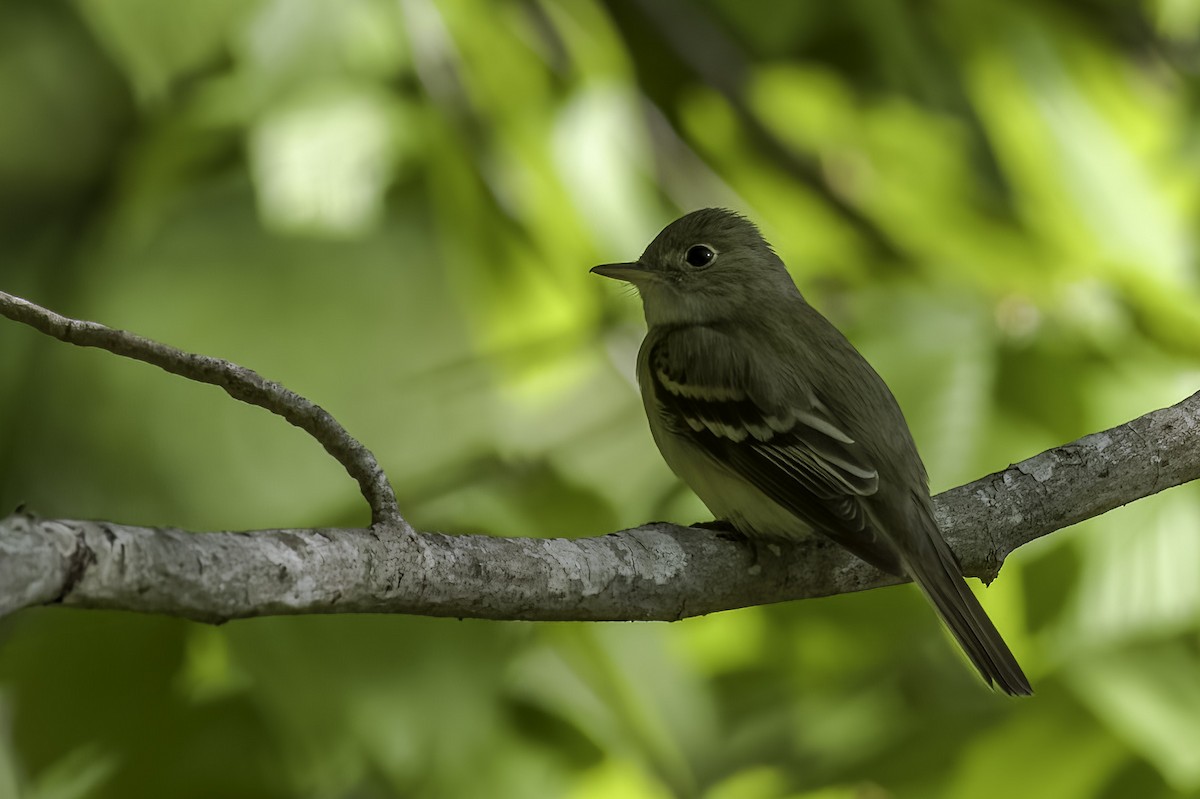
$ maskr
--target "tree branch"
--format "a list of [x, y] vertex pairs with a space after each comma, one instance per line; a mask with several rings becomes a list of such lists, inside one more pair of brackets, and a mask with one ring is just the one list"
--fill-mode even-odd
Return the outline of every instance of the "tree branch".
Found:
[[[576, 539], [499, 538], [415, 532], [400, 516], [386, 478], [372, 455], [320, 407], [249, 370], [226, 361], [185, 353], [123, 331], [63, 317], [0, 291], [0, 313], [70, 343], [103, 348], [224, 389], [233, 397], [272, 410], [313, 435], [357, 479], [373, 510], [371, 529], [308, 529], [207, 533], [136, 527], [96, 521], [42, 520], [21, 511], [0, 520], [0, 616], [25, 607], [50, 604], [167, 614], [208, 622], [277, 614], [373, 612], [520, 620], [672, 620], [732, 608], [863, 590], [899, 582], [819, 537], [793, 544], [733, 540], [709, 531], [657, 523], [600, 537]], [[1008, 553], [1031, 540], [1135, 500], [1200, 477], [1200, 392], [1176, 405], [1051, 450], [935, 498], [940, 525], [968, 575], [992, 580]]]
[[0, 315], [28, 325], [56, 339], [79, 346], [100, 348], [118, 355], [142, 361], [195, 381], [219, 386], [235, 399], [264, 408], [282, 417], [314, 438], [336, 459], [357, 482], [371, 509], [373, 523], [405, 527], [394, 493], [383, 471], [370, 451], [353, 437], [324, 409], [277, 383], [266, 379], [254, 371], [222, 359], [186, 352], [123, 330], [116, 330], [97, 323], [65, 317], [18, 297], [0, 291]]
[[[131, 527], [102, 522], [44, 520], [18, 513], [0, 521], [0, 614], [33, 605], [51, 604], [169, 614], [207, 622], [276, 614], [371, 612], [524, 620], [672, 620], [732, 608], [862, 590], [901, 582], [899, 578], [879, 572], [840, 548], [817, 539], [789, 545], [728, 540], [710, 531], [657, 523], [600, 537], [573, 540], [446, 535], [378, 525], [371, 529], [314, 529], [194, 534], [178, 530]], [[939, 520], [967, 575], [992, 579], [1008, 553], [1031, 540], [1135, 500], [1200, 477], [1200, 396], [1199, 392], [1179, 404], [1054, 449], [936, 497]]]

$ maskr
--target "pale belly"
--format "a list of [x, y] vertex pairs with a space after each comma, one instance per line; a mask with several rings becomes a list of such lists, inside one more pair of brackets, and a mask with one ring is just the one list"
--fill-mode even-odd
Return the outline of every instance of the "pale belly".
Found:
[[651, 426], [655, 441], [665, 461], [675, 474], [696, 493], [717, 519], [730, 522], [740, 532], [748, 536], [790, 539], [800, 539], [812, 533], [812, 528], [747, 482], [716, 463], [704, 452], [686, 440], [665, 431], [658, 431]]

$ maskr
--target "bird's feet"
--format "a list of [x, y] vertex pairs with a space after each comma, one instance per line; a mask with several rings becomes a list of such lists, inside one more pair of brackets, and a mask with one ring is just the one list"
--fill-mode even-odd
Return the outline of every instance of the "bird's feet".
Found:
[[692, 523], [690, 527], [695, 528], [709, 530], [717, 533], [718, 537], [726, 540], [735, 541], [743, 541], [747, 539], [746, 535], [736, 529], [730, 521], [717, 519], [711, 521]]

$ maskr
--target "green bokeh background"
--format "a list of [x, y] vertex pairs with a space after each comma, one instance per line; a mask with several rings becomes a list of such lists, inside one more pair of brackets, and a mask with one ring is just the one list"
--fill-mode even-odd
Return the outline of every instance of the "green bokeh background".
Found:
[[[525, 536], [596, 535], [656, 518], [690, 522], [707, 516], [655, 453], [630, 376], [642, 325], [638, 300], [586, 272], [591, 264], [634, 257], [667, 221], [698, 206], [731, 206], [757, 219], [808, 295], [878, 367], [903, 405], [938, 491], [1183, 398], [1200, 383], [1200, 296], [1196, 258], [1200, 186], [1200, 1], [847, 0], [837, 3], [413, 0], [0, 0], [0, 288], [52, 308], [248, 365], [321, 403], [380, 456], [410, 521], [423, 529]], [[1014, 701], [984, 691], [912, 587], [730, 612], [673, 624], [527, 624], [382, 617], [258, 619], [214, 627], [130, 614], [36, 609], [0, 621], [0, 798], [73, 799], [84, 797], [500, 797], [772, 799], [1200, 796], [1200, 491], [1187, 485], [1054, 535], [1015, 553], [983, 600], [1037, 687], [1035, 699]], [[0, 321], [0, 509], [204, 530], [364, 524], [368, 516], [354, 485], [311, 439], [264, 412], [140, 364], [64, 345]]]

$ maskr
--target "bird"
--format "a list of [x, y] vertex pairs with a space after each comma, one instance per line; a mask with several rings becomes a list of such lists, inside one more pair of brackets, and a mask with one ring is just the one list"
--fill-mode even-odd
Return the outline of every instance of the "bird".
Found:
[[687, 214], [663, 228], [635, 262], [596, 265], [590, 272], [632, 284], [640, 295], [648, 328], [637, 358], [637, 378], [652, 437], [669, 468], [694, 491], [718, 520], [750, 539], [801, 539], [815, 534], [828, 538], [884, 572], [909, 578], [921, 589], [986, 683], [1010, 695], [1031, 695], [1031, 686], [1010, 650], [963, 578], [961, 567], [936, 522], [927, 473], [901, 409], [883, 379], [839, 330], [806, 301], [781, 259], [750, 219], [727, 209], [707, 208]]

